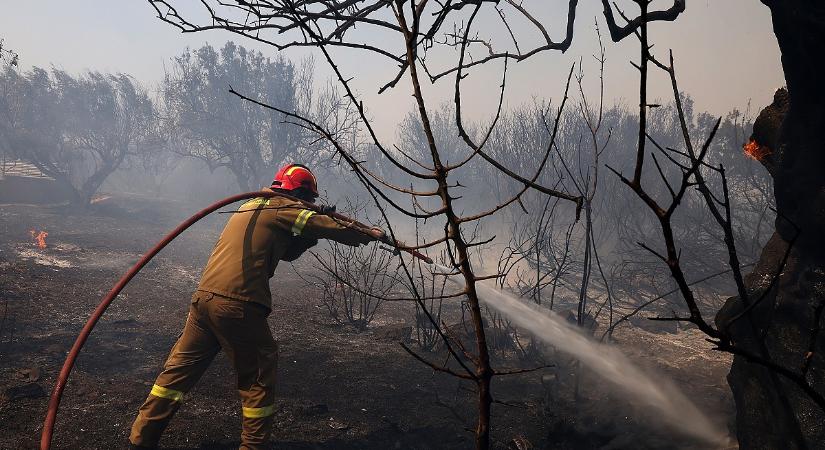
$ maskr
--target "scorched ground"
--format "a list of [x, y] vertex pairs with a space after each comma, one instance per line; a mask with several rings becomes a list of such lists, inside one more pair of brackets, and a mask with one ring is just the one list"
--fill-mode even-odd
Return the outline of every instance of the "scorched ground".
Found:
[[[386, 302], [368, 331], [360, 333], [332, 321], [320, 303], [318, 290], [298, 276], [316, 269], [306, 257], [293, 266], [282, 264], [272, 282], [273, 308], [269, 321], [280, 346], [278, 400], [273, 443], [281, 449], [469, 449], [474, 413], [468, 386], [438, 375], [406, 354], [397, 342], [407, 339], [414, 318], [411, 304]], [[66, 206], [0, 205], [0, 449], [36, 448], [49, 393], [65, 354], [91, 311], [120, 275], [167, 231], [202, 205], [118, 195], [80, 211]], [[217, 214], [195, 226], [161, 253], [121, 294], [92, 334], [69, 381], [57, 423], [54, 448], [124, 449], [130, 426], [186, 316], [189, 298], [226, 216]], [[584, 378], [578, 401], [566, 384], [565, 365], [495, 381], [494, 439], [497, 448], [516, 448], [529, 442], [535, 448], [578, 449], [605, 448], [703, 448], [654, 424], [648, 413], [629, 406], [627, 401], [602, 389], [600, 382]], [[689, 329], [673, 334], [655, 334], [635, 328], [621, 328], [616, 337], [626, 353], [673, 378], [711, 417], [727, 426], [732, 420], [732, 404], [724, 378], [730, 360], [703, 348], [701, 336]], [[229, 363], [220, 355], [175, 417], [162, 442], [163, 449], [237, 449], [240, 426], [240, 405]], [[32, 238], [31, 230], [48, 232], [44, 249]], [[503, 358], [498, 364], [512, 367], [520, 363]]]

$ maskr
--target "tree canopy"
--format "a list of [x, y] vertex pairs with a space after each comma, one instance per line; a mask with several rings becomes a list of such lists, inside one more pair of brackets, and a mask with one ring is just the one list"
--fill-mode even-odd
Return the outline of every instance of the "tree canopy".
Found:
[[91, 72], [76, 76], [57, 69], [47, 70], [36, 67], [20, 74], [12, 67], [7, 67], [0, 77], [0, 115], [4, 119], [0, 125], [0, 144], [7, 155], [30, 162], [45, 174], [55, 179], [60, 186], [70, 192], [76, 203], [87, 204], [108, 176], [120, 167], [127, 157], [159, 145], [156, 129], [156, 111], [148, 93], [128, 75]]
[[300, 128], [285, 122], [283, 115], [240, 100], [229, 92], [230, 87], [250, 93], [286, 110], [295, 110], [300, 107], [297, 95], [300, 89], [295, 65], [281, 56], [274, 59], [266, 58], [259, 52], [249, 50], [228, 41], [223, 48], [217, 50], [208, 44], [198, 49], [188, 49], [174, 59], [171, 69], [167, 71], [162, 86], [163, 109], [173, 151], [203, 160], [212, 171], [222, 166], [232, 172], [241, 190], [252, 189], [272, 175], [288, 155], [294, 156], [301, 144]]

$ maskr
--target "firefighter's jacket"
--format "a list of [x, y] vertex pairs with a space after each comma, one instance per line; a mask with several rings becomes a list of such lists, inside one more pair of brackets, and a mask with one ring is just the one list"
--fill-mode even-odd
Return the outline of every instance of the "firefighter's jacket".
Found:
[[301, 203], [277, 196], [269, 198], [255, 198], [244, 203], [229, 219], [212, 252], [197, 289], [239, 300], [256, 302], [271, 310], [271, 295], [269, 282], [280, 260], [292, 261], [310, 247], [316, 244], [318, 239], [331, 239], [344, 244], [355, 246], [373, 241], [371, 236], [341, 221], [305, 208]]

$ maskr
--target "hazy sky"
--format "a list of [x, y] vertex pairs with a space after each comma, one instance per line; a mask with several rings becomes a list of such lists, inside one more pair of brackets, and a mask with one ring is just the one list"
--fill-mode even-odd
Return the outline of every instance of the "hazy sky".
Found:
[[[275, 50], [220, 31], [185, 35], [157, 19], [153, 8], [145, 0], [43, 0], [35, 2], [0, 0], [0, 35], [7, 46], [19, 53], [22, 67], [53, 65], [72, 72], [88, 69], [128, 73], [148, 85], [162, 78], [164, 65], [187, 46], [196, 47], [206, 42], [219, 47], [228, 39], [273, 55]], [[750, 99], [756, 111], [769, 102], [775, 89], [784, 84], [777, 45], [771, 28], [769, 10], [757, 0], [689, 0], [686, 12], [674, 23], [655, 24], [650, 32], [655, 54], [664, 59], [671, 48], [674, 52], [681, 89], [694, 97], [697, 108], [722, 115], [735, 107], [744, 107]], [[565, 54], [551, 51], [526, 62], [511, 65], [508, 75], [507, 105], [513, 106], [541, 98], [559, 98], [569, 66], [583, 56], [589, 95], [597, 94], [597, 68], [591, 56], [598, 50], [593, 18], [599, 19], [606, 44], [606, 102], [633, 104], [638, 92], [638, 77], [628, 60], [638, 60], [638, 41], [630, 38], [616, 45], [607, 38], [599, 0], [580, 0], [573, 47]], [[347, 76], [355, 76], [355, 85], [375, 119], [381, 136], [391, 138], [398, 122], [412, 107], [408, 80], [391, 93], [378, 96], [376, 87], [392, 77], [394, 66], [389, 61], [352, 52], [335, 54]], [[477, 119], [486, 117], [494, 111], [502, 65], [496, 64], [472, 74], [465, 82], [466, 109]], [[542, 7], [551, 34], [558, 40], [562, 39], [566, 0], [527, 1], [525, 6]], [[451, 100], [453, 79], [444, 79], [433, 87], [427, 87], [428, 99], [434, 105]], [[662, 74], [654, 72], [652, 96], [666, 101], [669, 94]], [[492, 24], [480, 21], [481, 30], [505, 46], [510, 38]], [[316, 81], [325, 81], [331, 74], [316, 54]], [[307, 51], [287, 51], [286, 57], [299, 59], [308, 55]], [[672, 0], [653, 1], [653, 7], [668, 7]], [[622, 0], [627, 11], [636, 10], [631, 2]], [[451, 54], [444, 51], [436, 61], [445, 61]]]

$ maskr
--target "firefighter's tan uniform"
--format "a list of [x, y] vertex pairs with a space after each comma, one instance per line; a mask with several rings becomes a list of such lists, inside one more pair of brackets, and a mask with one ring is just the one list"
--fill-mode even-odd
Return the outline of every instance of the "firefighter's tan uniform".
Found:
[[273, 389], [275, 381], [278, 348], [266, 320], [272, 304], [269, 283], [279, 260], [293, 260], [322, 237], [350, 245], [357, 245], [374, 240], [370, 236], [330, 217], [304, 208], [300, 203], [279, 197], [254, 199], [247, 202], [230, 218], [213, 250], [191, 303], [186, 324], [132, 427], [130, 440], [133, 445], [155, 448], [163, 431], [185, 397], [208, 367], [215, 355], [222, 348], [236, 369], [238, 388], [242, 402], [243, 426], [241, 449], [260, 449], [268, 445], [275, 406]]

